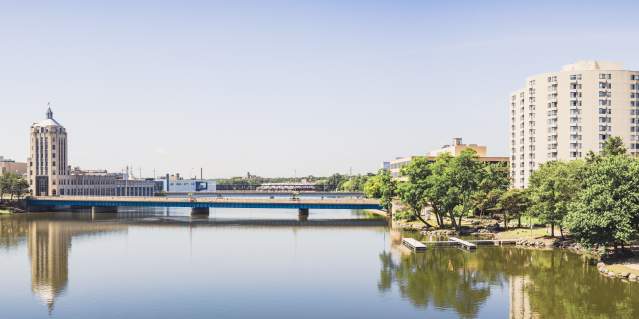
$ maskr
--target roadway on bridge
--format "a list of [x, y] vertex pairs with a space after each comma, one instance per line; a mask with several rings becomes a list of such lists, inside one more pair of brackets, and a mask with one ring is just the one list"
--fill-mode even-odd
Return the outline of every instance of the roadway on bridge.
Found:
[[349, 198], [304, 198], [300, 199], [288, 198], [220, 198], [216, 197], [208, 198], [202, 197], [194, 198], [148, 197], [115, 197], [81, 196], [55, 196], [53, 197], [29, 197], [26, 202], [31, 206], [75, 206], [98, 207], [179, 207], [202, 208], [269, 208], [312, 209], [381, 209], [380, 201], [373, 199]]

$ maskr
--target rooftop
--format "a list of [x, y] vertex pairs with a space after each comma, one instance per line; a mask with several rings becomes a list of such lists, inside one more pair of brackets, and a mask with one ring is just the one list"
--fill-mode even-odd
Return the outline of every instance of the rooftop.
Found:
[[574, 71], [595, 70], [623, 70], [623, 64], [621, 63], [606, 61], [586, 60], [582, 60], [572, 64], [565, 65], [562, 67], [562, 71]]

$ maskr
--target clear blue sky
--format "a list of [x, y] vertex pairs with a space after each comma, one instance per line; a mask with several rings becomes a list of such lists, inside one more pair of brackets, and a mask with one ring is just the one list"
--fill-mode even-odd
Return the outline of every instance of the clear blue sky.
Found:
[[343, 173], [375, 171], [383, 159], [425, 153], [459, 136], [469, 143], [487, 144], [491, 155], [507, 155], [508, 128], [507, 99], [510, 92], [523, 85], [526, 76], [559, 69], [562, 65], [585, 59], [621, 61], [629, 69], [639, 69], [639, 3], [631, 1], [502, 1], [265, 1], [102, 1], [0, 1], [0, 155], [26, 161], [29, 124], [45, 117], [46, 102], [51, 101], [55, 116], [69, 131], [70, 164], [87, 168], [103, 168], [118, 171], [129, 165], [143, 168], [144, 174], [171, 172], [194, 174], [202, 167], [208, 177], [224, 177], [251, 173], [267, 176]]

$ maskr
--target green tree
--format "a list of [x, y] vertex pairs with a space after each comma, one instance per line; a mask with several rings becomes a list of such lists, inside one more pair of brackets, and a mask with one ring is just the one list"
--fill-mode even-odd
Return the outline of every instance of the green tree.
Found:
[[605, 156], [623, 155], [627, 153], [627, 151], [624, 145], [622, 138], [618, 136], [614, 136], [607, 139], [604, 144], [601, 154], [602, 156], [607, 157]]
[[479, 189], [475, 194], [473, 198], [474, 204], [480, 216], [483, 216], [484, 212], [489, 211], [496, 206], [500, 198], [509, 187], [510, 183], [508, 168], [507, 166], [498, 164], [485, 164], [483, 169], [481, 182], [479, 184]]
[[531, 176], [529, 182], [528, 190], [532, 204], [531, 209], [531, 214], [539, 218], [541, 222], [551, 225], [551, 236], [554, 236], [554, 229], [555, 225], [559, 226], [563, 238], [563, 221], [569, 210], [569, 206], [575, 197], [581, 186], [579, 174], [584, 165], [584, 161], [577, 160], [569, 162], [553, 161], [542, 164]]
[[494, 209], [498, 211], [503, 215], [504, 223], [504, 228], [507, 229], [509, 221], [515, 218], [519, 218], [518, 226], [521, 227], [521, 217], [527, 210], [530, 204], [526, 191], [519, 189], [515, 189], [513, 188], [503, 193], [500, 197], [498, 203]]
[[[452, 186], [452, 181], [447, 174], [447, 170], [453, 160], [453, 156], [448, 153], [443, 153], [438, 155], [434, 162], [430, 164], [431, 174], [427, 177], [428, 187], [426, 193], [426, 197], [440, 227], [444, 227], [444, 216], [453, 210], [457, 203], [457, 198], [449, 196], [449, 191]], [[452, 217], [451, 222], [454, 228], [457, 228], [455, 219]]]
[[431, 174], [431, 172], [428, 161], [422, 157], [418, 157], [413, 159], [410, 163], [401, 168], [401, 172], [402, 176], [408, 179], [399, 183], [398, 190], [398, 194], [401, 201], [409, 207], [414, 216], [428, 226], [432, 226], [423, 218], [421, 213], [427, 204], [427, 194], [429, 186], [428, 178]]
[[453, 225], [458, 231], [461, 230], [461, 225], [463, 217], [467, 216], [474, 208], [473, 197], [479, 189], [483, 173], [482, 169], [483, 165], [478, 159], [476, 152], [471, 149], [465, 149], [458, 156], [454, 157], [445, 171], [445, 175], [449, 179], [451, 186], [446, 194], [451, 202], [456, 200], [457, 204], [454, 209], [449, 211], [451, 219], [458, 218], [457, 223]]
[[342, 175], [338, 173], [335, 173], [327, 178], [326, 183], [325, 182], [326, 191], [335, 191], [339, 189], [340, 185], [342, 185], [347, 180], [346, 176]]
[[22, 196], [23, 196], [28, 193], [29, 184], [28, 183], [22, 176], [17, 176], [17, 178], [14, 178], [11, 185], [11, 194], [12, 200], [15, 195], [19, 200]]
[[636, 238], [639, 221], [639, 174], [639, 162], [627, 156], [612, 152], [613, 155], [606, 156], [597, 161], [586, 166], [581, 177], [583, 181], [583, 187], [579, 192], [566, 219], [566, 224], [572, 233], [578, 240], [587, 245], [613, 245], [616, 249], [617, 245], [623, 245]]
[[11, 185], [10, 187], [11, 183], [9, 179], [9, 174], [3, 174], [1, 175], [0, 176], [0, 204], [3, 200], [5, 194], [10, 192]]
[[389, 171], [381, 169], [377, 174], [367, 179], [363, 187], [365, 195], [370, 198], [379, 198], [381, 204], [388, 213], [392, 212], [392, 202], [397, 192], [397, 188], [396, 181], [392, 179], [392, 177]]

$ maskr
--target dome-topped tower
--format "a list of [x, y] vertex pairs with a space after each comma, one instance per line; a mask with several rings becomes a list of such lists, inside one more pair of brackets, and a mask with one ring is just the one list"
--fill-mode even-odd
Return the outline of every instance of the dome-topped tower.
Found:
[[67, 134], [65, 128], [53, 118], [53, 113], [49, 104], [47, 104], [46, 119], [31, 125], [30, 136], [29, 177], [30, 188], [31, 194], [38, 196], [59, 195], [59, 176], [68, 175], [67, 156]]

